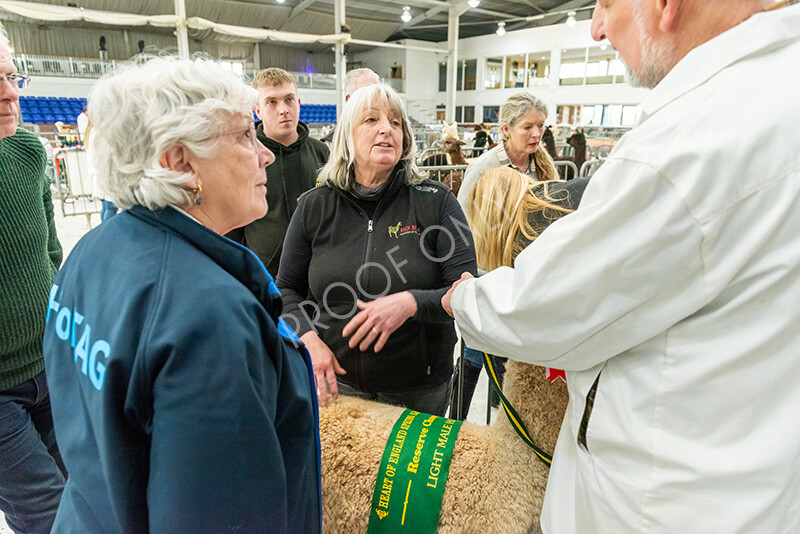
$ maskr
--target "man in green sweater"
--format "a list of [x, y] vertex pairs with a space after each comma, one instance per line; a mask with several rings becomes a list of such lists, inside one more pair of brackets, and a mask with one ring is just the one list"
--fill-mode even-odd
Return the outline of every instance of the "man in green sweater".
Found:
[[18, 127], [19, 105], [19, 89], [27, 85], [29, 78], [16, 72], [4, 30], [0, 27], [0, 507], [9, 526], [16, 532], [49, 533], [55, 517], [66, 475], [55, 440], [42, 349], [43, 333], [46, 321], [48, 297], [54, 276], [62, 260], [62, 250], [56, 235], [50, 185], [45, 173], [46, 155], [36, 136]]
[[327, 161], [330, 152], [325, 144], [309, 136], [309, 128], [299, 120], [300, 105], [295, 78], [291, 73], [279, 68], [269, 68], [261, 71], [254, 77], [252, 84], [259, 94], [256, 112], [261, 121], [257, 123], [257, 135], [260, 142], [275, 154], [275, 161], [267, 169], [267, 194], [268, 212], [264, 217], [229, 233], [228, 237], [247, 246], [258, 256], [273, 277], [277, 276], [284, 239], [291, 218], [297, 206], [297, 199], [301, 194], [315, 186], [317, 172]]

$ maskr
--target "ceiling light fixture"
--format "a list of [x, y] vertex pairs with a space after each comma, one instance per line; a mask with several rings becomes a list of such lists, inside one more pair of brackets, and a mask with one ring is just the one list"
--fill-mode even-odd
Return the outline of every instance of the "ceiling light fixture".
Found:
[[505, 22], [498, 22], [498, 26], [496, 32], [497, 36], [501, 36], [505, 35], [506, 31], [505, 26]]
[[576, 12], [574, 11], [570, 11], [569, 13], [568, 11], [568, 16], [566, 22], [567, 26], [571, 27], [575, 25], [576, 24], [576, 20], [575, 15], [576, 17]]
[[472, 8], [476, 8], [480, 4], [480, 0], [468, 0], [468, 5]]
[[402, 11], [401, 20], [406, 23], [410, 21], [412, 17], [410, 10], [410, 6], [405, 6]]
[[282, 4], [286, 1], [284, 0], [276, 0], [277, 3]]

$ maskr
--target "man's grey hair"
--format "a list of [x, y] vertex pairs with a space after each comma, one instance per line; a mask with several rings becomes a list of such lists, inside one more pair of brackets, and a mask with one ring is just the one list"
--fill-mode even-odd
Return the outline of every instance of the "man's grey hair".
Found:
[[344, 106], [335, 132], [328, 162], [319, 172], [320, 183], [326, 181], [339, 188], [348, 191], [355, 180], [355, 146], [353, 131], [373, 106], [382, 102], [386, 103], [391, 111], [401, 118], [403, 147], [399, 163], [403, 166], [405, 183], [409, 185], [418, 184], [426, 178], [427, 174], [420, 171], [415, 162], [417, 148], [412, 129], [404, 104], [396, 91], [383, 82], [358, 89]]
[[347, 72], [345, 82], [345, 95], [352, 95], [355, 90], [356, 79], [363, 77], [371, 77], [374, 83], [379, 83], [380, 79], [379, 75], [369, 68], [359, 68]]
[[500, 112], [500, 126], [506, 125], [510, 128], [514, 126], [520, 118], [533, 108], [547, 116], [547, 107], [544, 102], [540, 99], [527, 92], [520, 92], [509, 97], [503, 105]]
[[101, 78], [94, 86], [89, 95], [88, 113], [93, 129], [89, 151], [98, 175], [98, 186], [122, 210], [139, 204], [153, 210], [169, 206], [189, 206], [193, 197], [182, 185], [192, 178], [192, 174], [163, 168], [158, 159], [173, 145], [183, 145], [197, 155], [211, 155], [216, 148], [219, 136], [229, 126], [232, 116], [250, 117], [257, 98], [257, 91], [249, 86], [237, 75], [225, 69], [217, 62], [204, 59], [189, 60], [172, 57], [157, 57], [139, 65], [127, 65]]

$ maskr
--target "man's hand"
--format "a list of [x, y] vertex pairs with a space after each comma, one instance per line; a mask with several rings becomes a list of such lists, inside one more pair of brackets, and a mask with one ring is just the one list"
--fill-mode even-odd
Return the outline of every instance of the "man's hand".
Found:
[[452, 296], [457, 286], [464, 281], [475, 277], [468, 272], [464, 272], [459, 280], [455, 281], [451, 287], [447, 292], [442, 298], [441, 302], [444, 309], [452, 318], [453, 314], [451, 302]]

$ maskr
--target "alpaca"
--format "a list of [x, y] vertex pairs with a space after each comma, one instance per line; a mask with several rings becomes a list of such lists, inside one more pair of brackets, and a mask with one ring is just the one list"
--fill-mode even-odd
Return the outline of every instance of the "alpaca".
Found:
[[555, 138], [551, 126], [547, 126], [544, 132], [542, 137], [542, 141], [547, 151], [554, 160], [558, 157], [556, 149]]
[[[567, 140], [568, 144], [573, 147], [573, 156], [569, 157], [558, 157], [552, 158], [556, 161], [571, 161], [575, 163], [576, 167], [580, 170], [581, 167], [586, 160], [586, 138], [582, 129], [577, 129]], [[565, 167], [560, 167], [559, 172], [561, 178], [567, 180], [577, 178], [577, 176], [571, 176], [572, 171], [568, 172]]]
[[[470, 161], [465, 158], [461, 147], [466, 144], [458, 139], [458, 132], [457, 123], [454, 122], [450, 125], [443, 121], [442, 136], [442, 144], [441, 153], [425, 158], [422, 162], [422, 166], [443, 166], [468, 165]], [[458, 194], [463, 178], [463, 171], [459, 170], [453, 170], [439, 176], [439, 181], [449, 185], [454, 194]]]
[[[501, 414], [490, 427], [464, 423], [461, 428], [453, 452], [439, 520], [438, 533], [459, 533], [504, 534], [540, 532], [539, 520], [549, 469], [515, 432], [505, 415]], [[376, 478], [386, 441], [403, 408], [341, 396], [336, 402], [320, 410], [320, 431], [322, 452], [323, 531], [328, 533], [366, 532]], [[527, 427], [535, 443], [544, 450], [552, 454], [568, 400], [566, 384], [558, 380], [552, 382], [546, 378], [544, 368], [509, 360], [503, 391]]]

